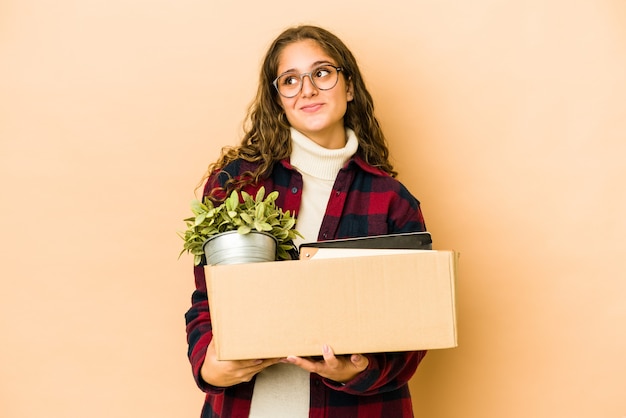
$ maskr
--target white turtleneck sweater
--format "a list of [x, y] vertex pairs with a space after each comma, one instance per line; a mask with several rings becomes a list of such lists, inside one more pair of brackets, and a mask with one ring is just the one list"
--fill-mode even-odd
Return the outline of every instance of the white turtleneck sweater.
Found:
[[[327, 149], [317, 144], [295, 129], [291, 127], [292, 147], [290, 162], [301, 174], [303, 178], [302, 200], [296, 226], [305, 239], [298, 239], [295, 244], [298, 245], [304, 242], [316, 241], [337, 174], [350, 157], [356, 153], [358, 146], [358, 141], [354, 132], [350, 129], [346, 129], [346, 146], [340, 149]], [[291, 364], [279, 363], [266, 369], [257, 375], [251, 404], [250, 418], [307, 418], [309, 413], [310, 380], [308, 372]]]
[[307, 241], [317, 241], [319, 231], [327, 205], [337, 174], [347, 161], [357, 151], [358, 141], [353, 131], [349, 129], [346, 130], [346, 145], [339, 149], [328, 149], [321, 146], [309, 139], [301, 133], [292, 128], [291, 132], [292, 140], [292, 150], [290, 162], [301, 174], [303, 178], [302, 200], [297, 218], [297, 228], [305, 238], [296, 242], [296, 246]]

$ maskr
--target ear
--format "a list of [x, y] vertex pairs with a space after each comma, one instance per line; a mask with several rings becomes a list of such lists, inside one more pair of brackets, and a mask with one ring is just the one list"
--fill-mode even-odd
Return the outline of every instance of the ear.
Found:
[[353, 100], [354, 98], [354, 93], [353, 95], [354, 87], [351, 79], [349, 79], [347, 85], [347, 101], [349, 102]]

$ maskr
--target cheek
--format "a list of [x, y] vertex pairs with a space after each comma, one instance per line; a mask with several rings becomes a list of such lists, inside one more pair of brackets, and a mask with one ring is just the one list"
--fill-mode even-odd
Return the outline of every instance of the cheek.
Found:
[[281, 100], [280, 105], [285, 115], [285, 117], [287, 121], [290, 125], [293, 125], [294, 121], [295, 110], [293, 108], [293, 102], [288, 99], [286, 100]]
[[280, 96], [279, 99], [278, 103], [280, 107], [283, 111], [288, 112], [293, 108], [296, 101], [292, 97], [291, 99]]
[[336, 97], [337, 108], [342, 110], [344, 112], [346, 111], [348, 102], [352, 101], [353, 98], [351, 93], [349, 91], [347, 92], [340, 92]]

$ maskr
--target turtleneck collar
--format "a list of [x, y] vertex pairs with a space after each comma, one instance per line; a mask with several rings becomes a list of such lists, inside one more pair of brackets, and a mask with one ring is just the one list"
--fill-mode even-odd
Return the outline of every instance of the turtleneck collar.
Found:
[[290, 163], [302, 173], [324, 180], [334, 180], [338, 172], [343, 166], [356, 152], [358, 148], [358, 140], [353, 130], [346, 128], [346, 144], [343, 148], [337, 149], [328, 149], [319, 145], [294, 128], [291, 128], [292, 148], [290, 159]]

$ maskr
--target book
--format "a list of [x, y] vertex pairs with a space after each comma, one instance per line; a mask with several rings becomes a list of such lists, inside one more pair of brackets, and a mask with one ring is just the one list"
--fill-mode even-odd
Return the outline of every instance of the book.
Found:
[[432, 238], [430, 232], [413, 232], [409, 233], [392, 234], [342, 239], [303, 243], [299, 247], [300, 259], [311, 259], [314, 255], [319, 254], [316, 258], [321, 258], [320, 250], [333, 249], [340, 249], [345, 250], [340, 252], [332, 251], [323, 251], [324, 257], [347, 256], [369, 255], [385, 253], [391, 253], [406, 252], [403, 250], [432, 250]]

